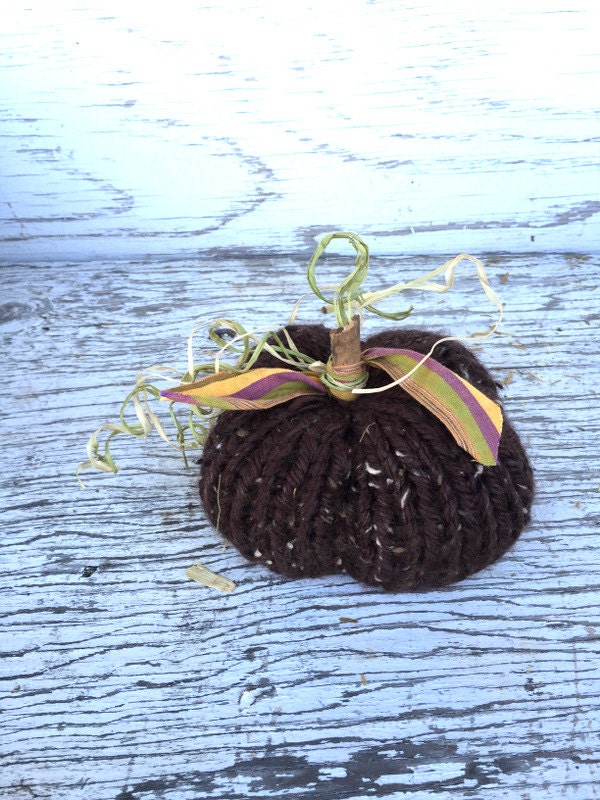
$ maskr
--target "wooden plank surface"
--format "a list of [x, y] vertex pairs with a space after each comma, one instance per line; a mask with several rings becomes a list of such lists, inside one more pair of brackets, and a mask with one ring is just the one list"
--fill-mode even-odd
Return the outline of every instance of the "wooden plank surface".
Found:
[[[2, 270], [2, 491], [1, 748], [0, 797], [63, 800], [182, 800], [291, 797], [325, 800], [374, 798], [512, 800], [592, 799], [599, 796], [600, 695], [598, 389], [598, 274], [598, 256], [488, 254], [486, 270], [507, 305], [503, 334], [484, 346], [481, 356], [500, 381], [513, 377], [504, 393], [506, 408], [530, 451], [538, 486], [532, 525], [503, 561], [459, 585], [427, 594], [391, 595], [363, 587], [344, 576], [314, 581], [288, 581], [247, 563], [206, 525], [197, 496], [197, 466], [185, 471], [178, 456], [156, 438], [114, 445], [122, 470], [118, 476], [92, 476], [85, 492], [75, 484], [74, 467], [83, 458], [86, 436], [101, 421], [112, 419], [137, 370], [160, 360], [185, 365], [185, 336], [194, 321], [224, 314], [256, 327], [284, 322], [290, 303], [305, 290], [303, 271], [311, 249], [294, 257], [159, 259], [5, 266]], [[480, 329], [489, 312], [473, 280], [463, 277], [449, 296], [419, 295], [413, 322], [465, 334]], [[371, 287], [423, 273], [440, 259], [375, 257]], [[196, 559], [238, 583], [233, 594], [224, 594], [192, 584], [183, 573]], [[306, 303], [302, 322], [318, 320], [318, 304]], [[331, 259], [326, 268], [333, 274], [349, 265]]]
[[315, 233], [332, 229], [359, 230], [384, 252], [440, 253], [496, 251], [598, 252], [600, 246], [599, 93], [600, 53], [597, 42], [600, 11], [596, 0], [566, 4], [558, 0], [492, 0], [484, 6], [468, 0], [403, 3], [363, 0], [285, 4], [271, 0], [242, 3], [178, 2], [176, 8], [116, 0], [6, 2], [0, 27], [0, 260], [27, 262], [186, 255], [199, 248], [240, 248], [286, 254], [314, 244]]
[[[598, 798], [600, 730], [598, 386], [599, 142], [597, 33], [600, 14], [596, 0], [537, 0], [406, 4], [349, 0], [316, 4], [179, 2], [176, 7], [101, 0], [5, 3], [0, 28], [0, 330], [2, 337], [2, 560], [0, 797], [60, 800], [189, 800], [281, 797], [358, 800], [365, 798], [531, 800]], [[357, 229], [373, 247], [373, 286], [420, 274], [458, 252], [486, 253], [486, 267], [507, 305], [503, 331], [481, 354], [505, 387], [506, 406], [531, 453], [539, 488], [531, 528], [502, 562], [456, 587], [420, 595], [386, 595], [344, 578], [290, 582], [245, 563], [205, 522], [197, 496], [197, 464], [189, 470], [156, 438], [114, 446], [123, 470], [116, 476], [92, 476], [83, 492], [72, 476], [90, 430], [114, 415], [136, 372], [155, 362], [185, 363], [185, 338], [192, 323], [223, 314], [257, 327], [284, 323], [290, 305], [305, 289], [303, 269], [318, 237], [332, 229]], [[463, 278], [451, 295], [417, 297], [417, 322], [463, 334], [480, 329], [489, 312], [474, 284]], [[230, 596], [200, 587], [184, 576], [197, 559], [237, 583]], [[303, 321], [320, 320], [315, 305], [306, 305]], [[333, 275], [348, 263], [329, 261]]]

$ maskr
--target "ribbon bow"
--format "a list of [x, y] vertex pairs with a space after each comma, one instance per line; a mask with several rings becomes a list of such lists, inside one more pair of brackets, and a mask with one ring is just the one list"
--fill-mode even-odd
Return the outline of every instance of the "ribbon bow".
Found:
[[[502, 426], [502, 412], [498, 404], [491, 400], [470, 383], [434, 359], [408, 349], [370, 348], [362, 352], [360, 365], [352, 365], [352, 374], [356, 374], [357, 366], [366, 373], [366, 367], [374, 367], [384, 370], [393, 380], [439, 419], [446, 427], [459, 445], [484, 466], [496, 465]], [[256, 368], [240, 372], [227, 371], [208, 376], [194, 383], [183, 384], [173, 389], [161, 392], [161, 398], [183, 402], [198, 406], [228, 410], [257, 410], [266, 409], [300, 396], [333, 394], [340, 399], [355, 399], [361, 388], [343, 388], [344, 374], [330, 369], [328, 379], [325, 365], [317, 363], [304, 372], [281, 368]], [[338, 388], [330, 388], [332, 375]]]
[[[307, 279], [314, 294], [326, 304], [323, 310], [334, 312], [338, 330], [331, 333], [332, 355], [328, 363], [315, 362], [295, 349], [285, 329], [287, 344], [271, 331], [259, 339], [236, 322], [220, 319], [209, 328], [209, 337], [221, 348], [212, 364], [196, 366], [193, 359], [192, 334], [188, 342], [188, 370], [184, 374], [170, 367], [153, 367], [139, 374], [135, 386], [122, 404], [118, 422], [102, 424], [91, 436], [87, 445], [88, 460], [77, 467], [78, 481], [80, 471], [93, 468], [108, 472], [118, 472], [109, 448], [112, 438], [120, 433], [145, 438], [154, 427], [164, 440], [181, 451], [185, 461], [185, 449], [202, 446], [208, 433], [206, 423], [213, 410], [261, 410], [306, 395], [333, 396], [342, 401], [357, 401], [361, 393], [377, 392], [400, 386], [442, 422], [460, 446], [484, 466], [496, 465], [502, 426], [502, 412], [499, 406], [467, 381], [431, 357], [436, 344], [455, 339], [484, 339], [496, 331], [502, 319], [502, 304], [489, 284], [482, 264], [477, 258], [463, 253], [420, 277], [377, 291], [364, 291], [362, 287], [369, 267], [369, 254], [367, 244], [356, 233], [334, 232], [321, 239], [308, 264]], [[426, 355], [407, 349], [371, 348], [361, 352], [359, 315], [365, 310], [391, 320], [403, 320], [413, 308], [392, 313], [375, 307], [381, 302], [406, 290], [446, 292], [453, 286], [456, 268], [463, 260], [475, 265], [478, 279], [485, 294], [498, 311], [498, 318], [487, 331], [466, 337], [446, 337], [438, 341]], [[356, 251], [356, 266], [344, 280], [334, 286], [320, 287], [316, 278], [316, 265], [331, 240], [346, 239]], [[171, 408], [169, 413], [177, 431], [176, 441], [171, 440], [148, 401], [155, 398], [192, 404], [188, 424], [182, 425]], [[383, 369], [394, 380], [384, 387], [366, 388], [369, 368]], [[263, 349], [279, 358], [284, 366], [280, 368], [254, 368], [253, 364]], [[151, 382], [155, 377], [165, 378], [164, 372], [176, 373], [183, 384], [162, 392]], [[228, 364], [220, 368], [218, 359], [225, 351], [236, 352], [239, 357], [237, 368]], [[216, 331], [221, 321], [237, 335], [227, 343]], [[132, 401], [138, 423], [127, 422], [124, 412]], [[298, 300], [291, 314], [289, 324], [293, 324], [299, 305]], [[108, 432], [101, 455], [99, 435]], [[243, 342], [242, 352], [232, 346], [234, 341]], [[329, 297], [324, 289], [334, 289]], [[203, 372], [207, 377], [195, 380]], [[435, 280], [443, 275], [443, 283]]]
[[[465, 258], [476, 265], [479, 280], [486, 296], [499, 310], [498, 321], [487, 331], [467, 338], [485, 338], [496, 330], [502, 318], [502, 304], [489, 285], [481, 263], [474, 257], [462, 254], [419, 279], [400, 284], [378, 292], [364, 292], [361, 286], [368, 272], [369, 254], [367, 244], [355, 233], [337, 232], [323, 237], [311, 258], [306, 273], [311, 290], [334, 312], [339, 328], [331, 333], [332, 356], [326, 365], [296, 353], [304, 365], [300, 369], [278, 368], [259, 368], [219, 371], [193, 383], [187, 383], [160, 393], [163, 399], [189, 403], [196, 406], [228, 410], [255, 410], [266, 409], [300, 396], [331, 394], [341, 401], [356, 400], [361, 393], [384, 391], [396, 385], [401, 387], [439, 419], [446, 427], [459, 445], [484, 466], [496, 465], [502, 426], [502, 412], [499, 406], [470, 383], [431, 357], [431, 351], [425, 355], [406, 349], [370, 348], [361, 353], [359, 319], [354, 311], [366, 309], [386, 318], [398, 320], [405, 318], [412, 310], [390, 313], [378, 310], [374, 304], [405, 290], [416, 288], [445, 293], [453, 284], [455, 267]], [[326, 296], [316, 280], [316, 264], [330, 242], [335, 239], [347, 239], [356, 252], [356, 267], [335, 289], [331, 299]], [[393, 378], [393, 384], [375, 389], [367, 389], [368, 367], [382, 369]], [[431, 282], [441, 273], [445, 278], [445, 284]], [[268, 350], [286, 361], [276, 350]]]

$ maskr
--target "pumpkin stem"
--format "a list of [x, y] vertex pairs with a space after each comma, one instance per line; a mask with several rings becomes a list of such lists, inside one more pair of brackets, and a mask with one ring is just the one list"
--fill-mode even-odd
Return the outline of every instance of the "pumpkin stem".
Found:
[[330, 391], [337, 399], [344, 401], [353, 401], [357, 400], [357, 395], [352, 393], [351, 389], [365, 387], [368, 375], [367, 367], [361, 359], [360, 320], [359, 316], [354, 316], [344, 328], [339, 328], [330, 332], [331, 356], [327, 365], [327, 384]]

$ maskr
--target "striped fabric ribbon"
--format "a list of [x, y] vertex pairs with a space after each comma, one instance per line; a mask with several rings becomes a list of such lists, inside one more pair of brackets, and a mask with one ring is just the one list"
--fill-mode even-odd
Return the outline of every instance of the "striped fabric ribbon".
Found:
[[406, 349], [370, 348], [362, 353], [363, 360], [369, 365], [381, 368], [395, 380], [404, 379], [400, 386], [432, 413], [445, 425], [459, 445], [484, 466], [496, 465], [503, 420], [501, 408], [469, 382], [431, 357], [418, 367], [411, 376], [404, 378], [423, 358], [422, 354]]
[[[403, 380], [399, 385], [443, 423], [460, 446], [482, 465], [491, 466], [496, 465], [502, 426], [502, 412], [498, 404], [491, 400], [470, 383], [431, 357], [421, 364], [422, 354], [408, 349], [370, 348], [362, 353], [362, 359], [367, 365], [384, 370], [394, 381]], [[224, 371], [161, 393], [161, 397], [167, 400], [226, 410], [255, 410], [266, 409], [299, 396], [329, 394], [318, 373], [302, 372], [281, 368], [255, 368], [244, 372]], [[419, 364], [418, 368], [408, 377], [405, 376]]]
[[228, 410], [255, 410], [266, 409], [300, 396], [312, 394], [327, 394], [327, 389], [321, 382], [319, 375], [280, 368], [255, 368], [244, 372], [224, 371], [204, 378], [197, 382], [181, 385], [173, 389], [161, 392], [161, 397], [176, 402], [183, 402], [204, 407]]

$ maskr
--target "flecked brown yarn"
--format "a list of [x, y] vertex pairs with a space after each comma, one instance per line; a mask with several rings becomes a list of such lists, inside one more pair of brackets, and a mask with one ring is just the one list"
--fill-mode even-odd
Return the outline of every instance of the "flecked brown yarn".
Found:
[[[456, 444], [446, 427], [399, 387], [379, 393], [361, 396], [353, 403], [343, 403], [331, 397], [301, 397], [266, 411], [224, 412], [219, 416], [204, 448], [200, 481], [200, 495], [209, 520], [248, 559], [290, 577], [320, 576], [344, 571], [360, 581], [392, 591], [411, 591], [439, 587], [458, 581], [493, 563], [514, 543], [529, 519], [534, 487], [532, 471], [519, 437], [505, 417], [497, 466], [483, 468]], [[498, 402], [494, 379], [471, 351], [458, 342], [446, 342], [436, 348], [434, 357]], [[415, 329], [400, 329], [371, 336], [363, 346], [409, 348], [425, 354], [441, 334]], [[323, 326], [289, 326], [296, 348], [324, 362], [330, 354], [329, 330]], [[368, 386], [384, 386], [390, 379], [381, 370], [371, 370]], [[263, 352], [256, 366], [282, 366], [275, 358]]]

